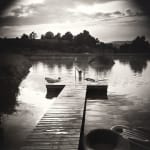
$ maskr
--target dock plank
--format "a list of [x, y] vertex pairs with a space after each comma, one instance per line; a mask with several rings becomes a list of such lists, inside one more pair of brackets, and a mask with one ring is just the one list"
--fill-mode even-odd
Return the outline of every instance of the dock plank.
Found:
[[24, 146], [20, 149], [23, 150], [78, 150], [80, 137], [81, 128], [82, 124], [84, 107], [85, 103], [86, 90], [87, 86], [85, 85], [66, 85], [57, 98], [57, 99], [54, 105], [50, 107], [41, 119], [32, 132], [28, 137], [25, 142]]

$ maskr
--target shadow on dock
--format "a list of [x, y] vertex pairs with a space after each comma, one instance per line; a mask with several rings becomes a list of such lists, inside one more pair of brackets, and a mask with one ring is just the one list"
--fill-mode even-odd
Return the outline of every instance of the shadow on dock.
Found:
[[86, 98], [89, 99], [108, 99], [107, 94], [107, 90], [108, 86], [106, 85], [90, 85], [86, 87], [88, 88], [87, 89]]
[[49, 98], [50, 99], [58, 96], [61, 91], [62, 91], [65, 86], [66, 85], [46, 85], [47, 91], [46, 98]]

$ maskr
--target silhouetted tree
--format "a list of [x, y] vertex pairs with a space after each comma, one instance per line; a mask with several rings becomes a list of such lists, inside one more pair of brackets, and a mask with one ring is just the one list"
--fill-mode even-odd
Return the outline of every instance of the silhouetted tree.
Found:
[[42, 39], [46, 38], [45, 37], [42, 33], [41, 38]]
[[37, 34], [35, 32], [31, 32], [29, 35], [29, 39], [31, 39], [32, 40], [37, 38]]
[[63, 40], [69, 40], [69, 41], [73, 40], [73, 36], [71, 32], [66, 32], [62, 37]]
[[57, 33], [54, 38], [60, 40], [61, 38], [61, 33]]
[[29, 36], [28, 35], [24, 33], [21, 37], [21, 39], [25, 39], [23, 40], [29, 39]]
[[96, 46], [97, 41], [94, 37], [93, 38], [87, 30], [84, 30], [83, 33], [81, 33], [76, 36], [75, 35], [74, 41], [78, 44], [92, 46]]
[[46, 31], [44, 38], [46, 39], [50, 39], [54, 38], [54, 33], [50, 31], [48, 31], [47, 33]]
[[130, 52], [128, 53], [132, 52], [137, 53], [150, 52], [150, 45], [148, 41], [147, 42], [145, 36], [140, 36], [142, 37], [139, 36], [137, 37], [129, 44], [124, 44], [120, 46], [120, 52]]
[[134, 49], [134, 50], [139, 52], [143, 51], [147, 51], [149, 48], [149, 44], [146, 40], [145, 36], [141, 36], [141, 37], [138, 36], [134, 41], [133, 39], [132, 46]]
[[95, 39], [97, 43], [100, 43], [100, 40], [97, 38]]

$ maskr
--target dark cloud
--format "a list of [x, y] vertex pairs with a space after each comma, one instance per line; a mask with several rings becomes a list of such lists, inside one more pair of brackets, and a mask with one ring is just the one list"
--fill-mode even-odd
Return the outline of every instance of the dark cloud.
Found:
[[145, 17], [145, 14], [141, 11], [134, 11], [130, 9], [127, 9], [125, 12], [117, 11], [112, 12], [108, 13], [99, 12], [94, 14], [95, 15], [91, 14], [93, 15], [88, 15], [89, 17], [94, 18], [99, 18], [112, 19], [123, 18], [130, 17], [134, 17], [132, 18], [136, 17], [137, 20], [137, 17]]
[[[82, 3], [87, 4], [100, 3], [104, 3], [114, 1], [118, 1], [116, 0], [78, 0], [74, 1], [68, 0], [70, 1], [66, 0], [62, 0], [62, 1], [66, 6], [68, 2], [69, 3], [73, 3], [71, 2], [76, 3]], [[4, 11], [5, 10], [16, 2], [20, 1], [20, 2], [24, 0], [0, 0], [0, 16]], [[50, 4], [54, 2], [47, 0], [45, 0], [47, 2], [44, 2]], [[56, 4], [57, 2], [59, 6], [60, 2], [56, 0]]]
[[[82, 3], [87, 4], [100, 3], [105, 3], [115, 1], [119, 1], [117, 0], [78, 0], [76, 1]], [[119, 0], [122, 1], [124, 0]]]
[[20, 6], [20, 7], [13, 10], [11, 12], [14, 16], [18, 17], [22, 14], [28, 12], [32, 10], [32, 7], [26, 6]]
[[[134, 2], [134, 4], [135, 4], [148, 15], [150, 15], [150, 1], [148, 0], [130, 0]], [[21, 1], [23, 0], [0, 0], [0, 14], [7, 8], [15, 3], [16, 2]], [[104, 3], [108, 2], [119, 1], [117, 0], [77, 0], [73, 2], [76, 3], [76, 2], [79, 3], [89, 4], [98, 3]], [[70, 1], [66, 0], [62, 0], [63, 3], [66, 4], [72, 2], [71, 0]], [[52, 1], [46, 0], [46, 3], [53, 3]], [[118, 0], [120, 1], [125, 1], [127, 0]], [[59, 2], [58, 3], [59, 5]]]
[[122, 12], [120, 11], [117, 11], [109, 13], [104, 13], [100, 12], [95, 14], [94, 17], [102, 17], [111, 18], [115, 16], [116, 17], [124, 16], [126, 15]]
[[7, 17], [0, 17], [0, 27], [7, 26], [9, 26], [11, 23], [11, 25], [15, 25], [16, 23], [16, 17], [9, 16]]
[[16, 3], [16, 0], [0, 0], [0, 16], [2, 14], [4, 10], [8, 8], [10, 6], [14, 4], [15, 1]]
[[[32, 25], [47, 24], [56, 23], [59, 19], [55, 17], [52, 18], [51, 16], [43, 16], [31, 17], [33, 16], [29, 17], [21, 17], [11, 16], [8, 16], [4, 17], [0, 17], [0, 27], [9, 26], [19, 26]], [[63, 18], [62, 16], [61, 22], [63, 22]]]
[[143, 12], [147, 17], [148, 22], [150, 25], [150, 0], [132, 0], [133, 3], [134, 1], [135, 6], [141, 9]]
[[64, 21], [64, 17], [66, 19], [70, 15], [68, 12], [64, 12], [66, 11], [64, 8], [54, 4], [54, 7], [51, 7], [54, 9], [50, 9], [49, 5], [41, 4], [31, 4], [29, 5], [20, 5], [16, 7], [15, 7], [10, 11], [8, 11], [5, 15], [1, 16], [0, 17], [0, 27], [5, 26], [18, 26], [31, 25], [35, 25], [51, 23], [56, 23], [57, 21], [60, 22]]
[[119, 11], [116, 11], [112, 14], [119, 15], [123, 15], [124, 17], [124, 13], [123, 13]]
[[[65, 13], [60, 10], [61, 11], [57, 11], [54, 13], [53, 11], [49, 12], [49, 14], [42, 16], [46, 13], [40, 11], [41, 14], [34, 14], [33, 16], [25, 16], [23, 17], [19, 15], [22, 15], [27, 9], [28, 13], [30, 10], [37, 11], [37, 13], [38, 13], [38, 10], [34, 8], [36, 6], [32, 5], [34, 6], [27, 6], [18, 8], [11, 11], [11, 13], [14, 15], [10, 16], [0, 17], [1, 23], [0, 21], [0, 26], [15, 26], [30, 25], [34, 25], [51, 23], [51, 22], [53, 23], [64, 21], [64, 17], [66, 18], [68, 13], [68, 18], [72, 19], [79, 18], [73, 15], [75, 14], [70, 13], [70, 14], [67, 12]], [[98, 19], [103, 20], [110, 20], [129, 17], [141, 17], [145, 15], [142, 11], [137, 11], [129, 9], [128, 9], [124, 12], [120, 11], [116, 11], [107, 13], [102, 12], [94, 13], [94, 14], [78, 13], [78, 16], [82, 18], [83, 19], [89, 19], [94, 20]], [[126, 22], [126, 19], [125, 20]]]
[[[127, 18], [131, 18], [127, 20], [131, 21], [134, 20], [134, 16], [136, 20], [143, 17], [142, 16], [148, 15], [150, 10], [149, 5], [149, 0], [95, 0], [45, 0], [44, 3], [25, 4], [25, 0], [0, 0], [0, 8], [1, 8], [0, 12], [4, 11], [7, 8], [12, 5], [11, 9], [10, 10], [9, 8], [5, 15], [0, 15], [0, 27], [9, 26], [18, 26], [31, 25], [48, 24], [59, 23], [67, 21], [73, 22], [80, 20], [85, 20], [88, 22], [92, 22], [96, 20], [109, 21], [111, 20], [115, 22], [121, 18], [123, 23], [127, 21], [126, 17]], [[76, 7], [82, 5], [86, 7], [86, 5], [91, 6], [93, 5], [91, 4], [97, 4], [110, 2], [114, 2], [117, 1], [119, 2], [122, 1], [125, 8], [124, 10], [117, 8], [116, 8], [112, 10], [114, 12], [107, 11], [109, 12], [101, 12], [101, 10], [95, 11], [95, 13], [86, 13], [86, 11], [77, 12]], [[68, 8], [75, 10], [73, 12], [69, 12]], [[130, 7], [130, 2], [134, 2], [134, 5]], [[134, 9], [134, 7], [138, 7], [142, 10], [140, 12], [139, 9]], [[126, 2], [129, 2], [129, 5], [125, 5]], [[31, 0], [32, 3], [33, 0]], [[127, 10], [125, 11], [126, 8]]]
[[138, 17], [142, 16], [146, 16], [146, 14], [142, 11], [134, 11], [130, 9], [127, 9], [126, 12], [126, 16], [132, 17], [135, 16], [140, 16]]
[[136, 14], [131, 10], [131, 9], [127, 9], [126, 12], [127, 15], [132, 16]]

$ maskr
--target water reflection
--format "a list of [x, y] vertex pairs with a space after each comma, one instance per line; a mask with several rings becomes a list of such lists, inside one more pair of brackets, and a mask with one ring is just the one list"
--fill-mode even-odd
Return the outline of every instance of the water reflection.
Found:
[[[130, 57], [118, 58], [118, 60], [114, 60], [109, 56], [109, 60], [106, 58], [87, 55], [82, 56], [76, 55], [77, 56], [62, 57], [64, 56], [50, 57], [50, 56], [45, 59], [40, 59], [35, 57], [32, 61], [32, 66], [29, 73], [24, 80], [22, 80], [21, 84], [17, 85], [17, 90], [12, 92], [2, 87], [6, 87], [9, 89], [16, 89], [12, 86], [4, 86], [2, 83], [4, 82], [8, 83], [12, 81], [7, 79], [6, 81], [2, 80], [1, 82], [1, 88], [4, 92], [0, 93], [10, 97], [11, 100], [6, 103], [7, 112], [13, 112], [15, 107], [18, 112], [14, 115], [9, 115], [5, 121], [5, 125], [13, 130], [12, 135], [15, 133], [19, 133], [17, 141], [13, 146], [20, 140], [24, 140], [20, 138], [24, 136], [29, 132], [28, 128], [32, 129], [43, 114], [51, 105], [55, 104], [56, 98], [51, 101], [45, 98], [46, 94], [46, 84], [45, 77], [56, 78], [61, 77], [61, 81], [60, 84], [74, 84], [78, 83], [85, 82], [84, 80], [78, 81], [78, 75], [76, 76], [77, 80], [75, 78], [75, 66], [79, 67], [84, 73], [83, 79], [88, 77], [92, 78], [96, 80], [107, 78], [108, 80], [108, 95], [115, 95], [114, 99], [112, 102], [114, 105], [119, 100], [118, 107], [121, 111], [127, 109], [128, 105], [133, 104], [138, 109], [141, 105], [138, 103], [144, 103], [145, 104], [149, 102], [150, 94], [149, 92], [150, 88], [150, 80], [149, 76], [150, 72], [150, 64], [147, 59], [136, 57]], [[0, 104], [0, 111], [2, 111], [5, 107]], [[18, 92], [18, 86], [19, 88], [19, 94], [16, 102], [16, 96]], [[121, 99], [122, 95], [126, 95], [126, 99]], [[126, 103], [127, 105], [121, 107], [122, 103]], [[142, 74], [135, 76], [135, 72]], [[134, 103], [131, 103], [133, 99], [135, 100]], [[17, 102], [17, 100], [19, 105], [16, 107]], [[97, 104], [94, 107], [94, 109], [98, 106]], [[104, 110], [109, 112], [109, 109]], [[99, 113], [101, 111], [97, 108]], [[4, 101], [0, 101], [1, 104]], [[113, 109], [110, 114], [114, 111]], [[119, 95], [118, 98], [116, 95]]]
[[[33, 68], [34, 67], [35, 69], [38, 65], [40, 72], [41, 72], [50, 77], [54, 78], [61, 77], [63, 81], [69, 82], [75, 82], [75, 78], [80, 79], [80, 81], [84, 81], [82, 80], [83, 79], [87, 77], [91, 77], [95, 79], [99, 76], [103, 75], [103, 76], [110, 72], [114, 64], [114, 63], [113, 59], [105, 56], [94, 57], [89, 55], [79, 55], [75, 56], [69, 57], [68, 58], [61, 56], [63, 57], [52, 57], [51, 59], [45, 60], [40, 60], [40, 62], [34, 62]], [[80, 69], [82, 72], [80, 75]], [[82, 79], [81, 79], [81, 75], [82, 73]], [[70, 78], [70, 81], [69, 80]]]
[[14, 112], [15, 110], [15, 105], [17, 104], [16, 99], [16, 95], [18, 92], [18, 84], [16, 84], [10, 79], [1, 79], [0, 82], [1, 83], [0, 86], [0, 100], [1, 98], [0, 103], [0, 114], [10, 114]]
[[19, 89], [19, 85], [21, 81], [26, 75], [30, 66], [30, 64], [28, 60], [23, 56], [21, 55], [3, 54], [0, 59], [0, 147], [2, 147], [3, 149], [4, 143], [4, 128], [2, 125], [2, 118], [4, 114], [10, 115], [16, 111], [17, 102], [16, 97], [18, 95]]
[[140, 75], [143, 71], [144, 70], [146, 69], [147, 65], [148, 58], [140, 56], [130, 56], [128, 57], [124, 57], [123, 59], [123, 57], [120, 59], [119, 60], [120, 62], [125, 64], [129, 64], [131, 69], [136, 73], [140, 73]]
[[16, 97], [17, 92], [18, 94], [18, 86], [20, 85], [13, 83], [15, 82], [11, 82], [13, 81], [9, 79], [3, 79], [1, 80], [0, 81], [0, 92], [1, 90], [0, 95], [0, 147], [2, 147], [3, 149], [4, 143], [4, 133], [3, 129], [4, 131], [2, 124], [2, 120], [3, 114], [12, 114], [16, 110], [15, 108], [17, 104]]
[[44, 64], [46, 68], [46, 65], [48, 69], [52, 69], [56, 67], [57, 64], [57, 66], [61, 71], [63, 67], [64, 68], [71, 70], [70, 69], [72, 68], [74, 60], [74, 57], [70, 57], [68, 56], [67, 58], [62, 56], [61, 57], [59, 56], [57, 57], [51, 57], [47, 59], [39, 59], [41, 60], [37, 59], [34, 59], [33, 63], [33, 67], [34, 66], [40, 65], [38, 64], [42, 62], [43, 66]]
[[102, 76], [100, 75], [106, 76], [108, 72], [109, 73], [110, 72], [112, 68], [115, 63], [112, 57], [110, 57], [103, 55], [105, 56], [99, 56], [95, 57], [89, 61], [89, 65], [95, 70], [96, 70], [97, 74], [97, 76]]
[[102, 70], [100, 71], [107, 70], [111, 69], [115, 62], [114, 61], [112, 57], [110, 57], [103, 55], [105, 56], [97, 56], [90, 60], [89, 63], [92, 67], [97, 69], [98, 68]]

